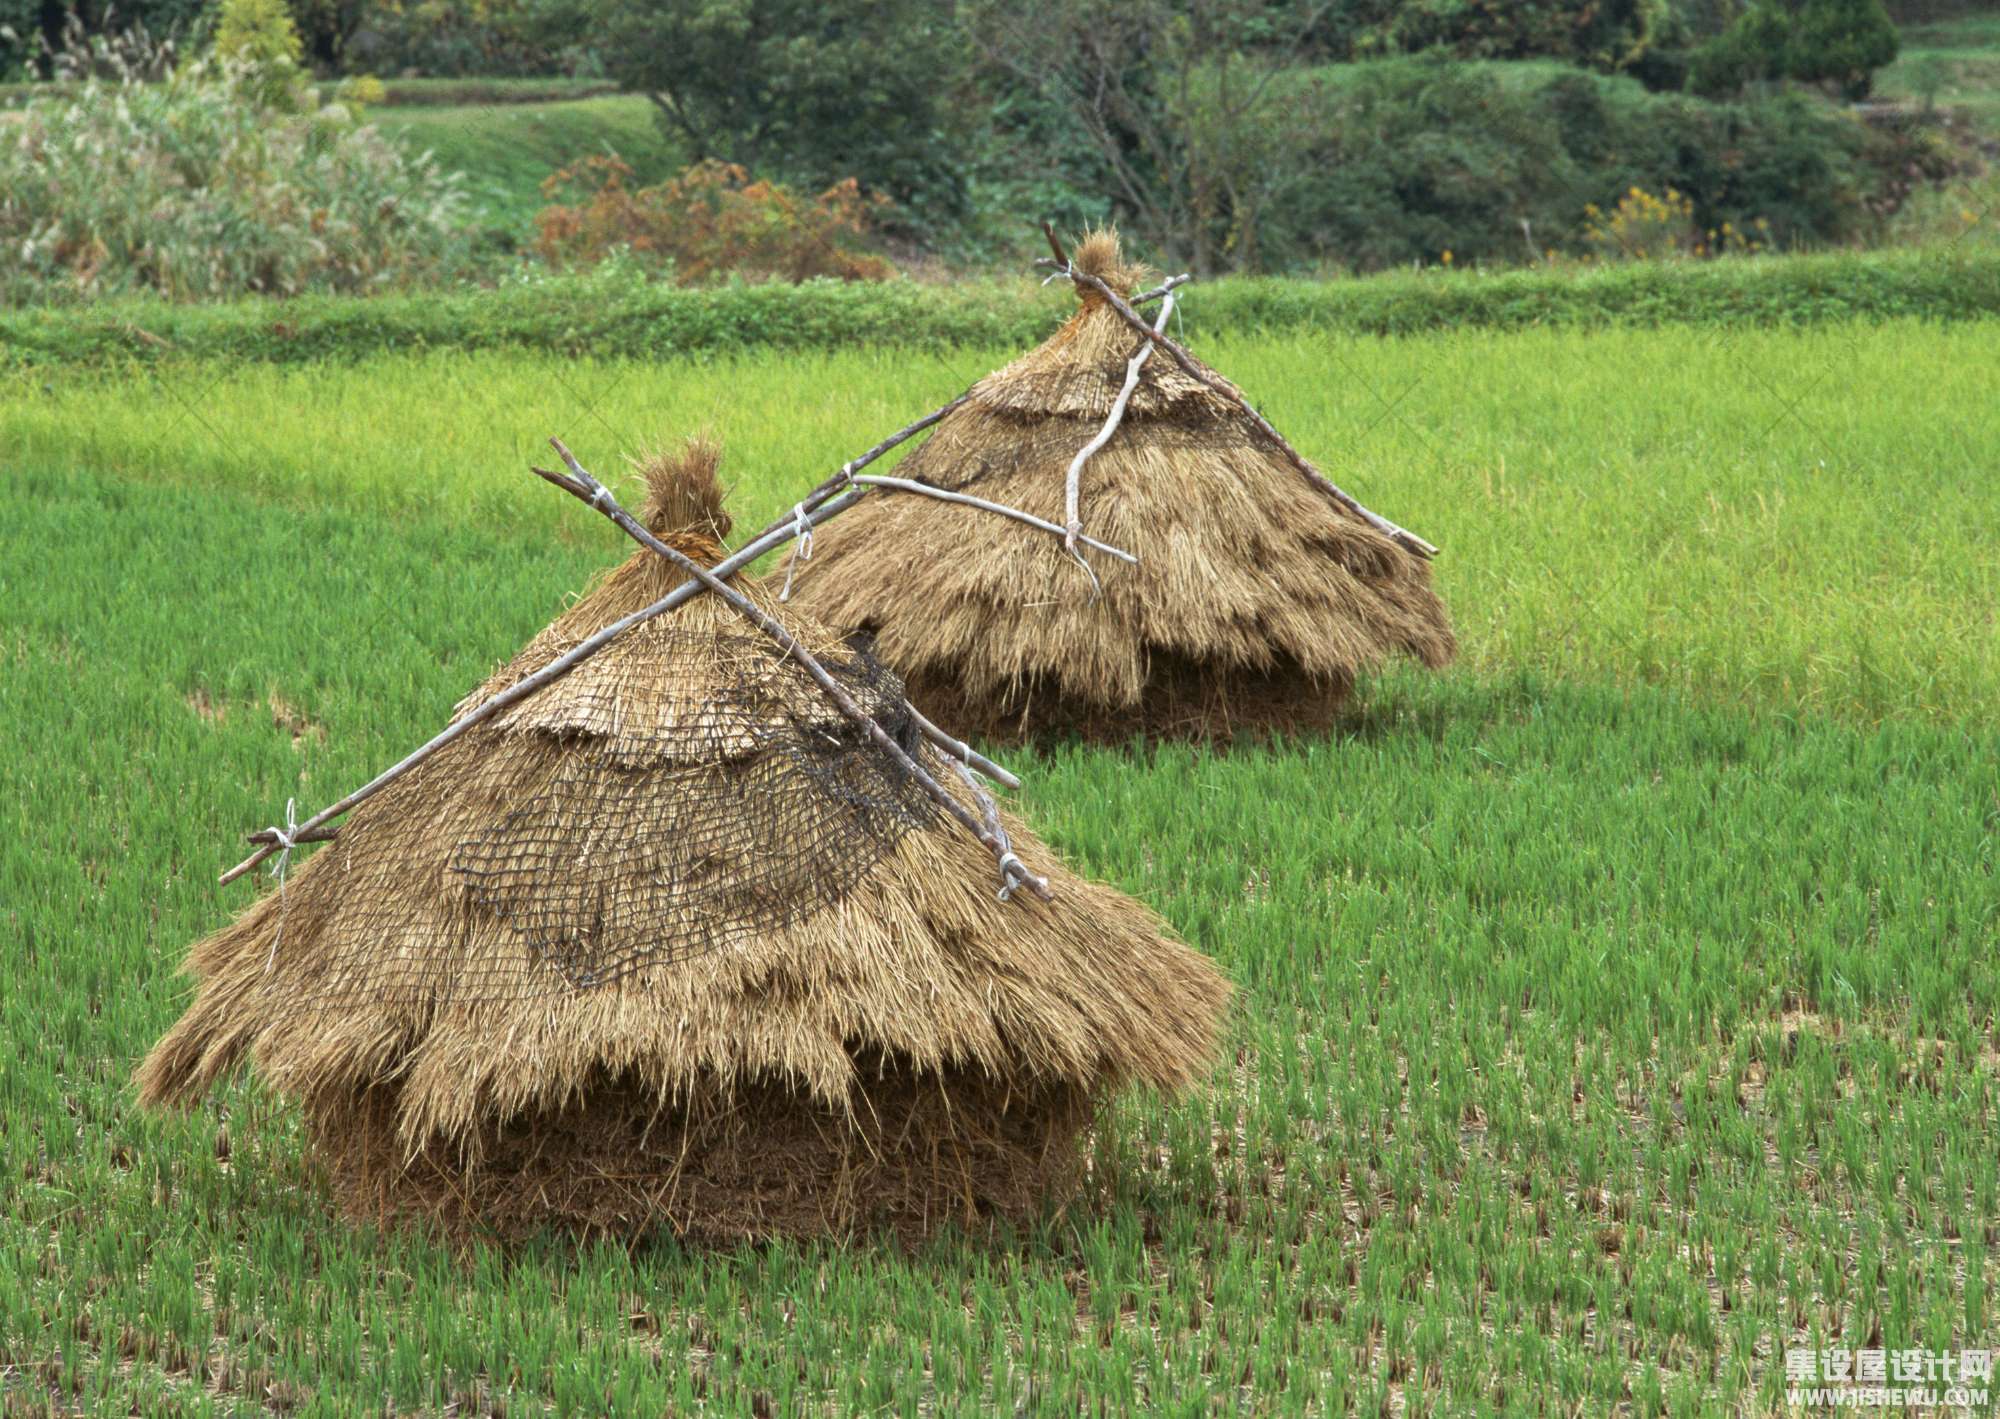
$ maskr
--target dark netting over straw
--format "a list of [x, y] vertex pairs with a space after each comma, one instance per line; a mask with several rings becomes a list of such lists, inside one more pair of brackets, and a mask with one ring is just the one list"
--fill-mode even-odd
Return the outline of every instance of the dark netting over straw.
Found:
[[[370, 1002], [445, 1005], [524, 999], [606, 987], [799, 921], [838, 903], [912, 829], [928, 824], [938, 810], [919, 784], [768, 640], [746, 632], [674, 648], [650, 644], [644, 657], [657, 671], [700, 670], [683, 680], [635, 682], [636, 664], [593, 677], [581, 670], [468, 736], [431, 767], [386, 791], [288, 884], [270, 988], [325, 1006]], [[819, 657], [863, 712], [919, 762], [930, 763], [896, 678], [867, 652]]]

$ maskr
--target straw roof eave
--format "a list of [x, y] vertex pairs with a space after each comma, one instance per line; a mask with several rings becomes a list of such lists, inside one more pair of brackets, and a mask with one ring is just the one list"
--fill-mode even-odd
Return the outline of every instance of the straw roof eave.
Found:
[[[403, 1127], [412, 1143], [572, 1100], [606, 1072], [631, 1075], [665, 1101], [688, 1092], [787, 1078], [830, 1106], [854, 1099], [854, 1045], [867, 1041], [925, 1070], [976, 1068], [1001, 1079], [1074, 1081], [1093, 1088], [1132, 1082], [1181, 1087], [1205, 1068], [1228, 987], [1204, 960], [1166, 939], [1159, 918], [1131, 898], [1049, 866], [1055, 901], [995, 901], [984, 849], [945, 830], [909, 834], [858, 890], [829, 910], [760, 937], [588, 991], [452, 1004], [356, 1000], [309, 1015], [271, 981], [287, 979], [291, 959], [316, 949], [311, 922], [292, 912], [275, 963], [268, 954], [278, 914], [271, 895], [195, 949], [189, 965], [201, 980], [195, 1005], [150, 1057], [140, 1079], [148, 1099], [185, 1102], [249, 1057], [264, 1081], [279, 1092], [334, 1099], [392, 1075], [402, 1079]], [[307, 896], [315, 875], [340, 872], [338, 840], [293, 870], [292, 888]], [[1034, 853], [1032, 834], [1011, 816], [1004, 820], [1017, 843]]]

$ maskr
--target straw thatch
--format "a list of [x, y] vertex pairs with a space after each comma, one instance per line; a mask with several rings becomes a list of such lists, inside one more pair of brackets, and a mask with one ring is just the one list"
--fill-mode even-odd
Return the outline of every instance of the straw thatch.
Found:
[[[875, 653], [905, 677], [913, 703], [944, 722], [1000, 738], [1073, 731], [1107, 739], [1139, 734], [1223, 738], [1248, 730], [1292, 730], [1326, 724], [1361, 672], [1398, 653], [1440, 667], [1455, 654], [1453, 635], [1426, 563], [1343, 508], [1282, 455], [1235, 405], [1157, 352], [1146, 362], [1118, 432], [1082, 469], [1080, 511], [1085, 531], [1140, 558], [1138, 566], [1088, 553], [1104, 594], [1094, 601], [1088, 577], [1056, 539], [1003, 518], [971, 516], [932, 497], [883, 489], [817, 538], [811, 559], [797, 565], [792, 602], [842, 630], [873, 632]], [[1082, 308], [1043, 345], [981, 381], [896, 470], [898, 476], [987, 498], [1063, 524], [1067, 466], [1106, 422], [1140, 340], [1100, 295], [1083, 287]], [[1074, 265], [1127, 293], [1146, 276], [1121, 261], [1115, 236], [1100, 232], [1078, 247]]]
[[[1050, 879], [1054, 900], [996, 900], [992, 856], [905, 785], [809, 681], [711, 594], [628, 632], [565, 677], [483, 724], [352, 812], [332, 843], [290, 866], [288, 880], [190, 952], [197, 997], [138, 1072], [146, 1102], [188, 1104], [247, 1058], [269, 1086], [300, 1099], [311, 1139], [347, 1212], [364, 1218], [430, 1218], [452, 1231], [517, 1235], [549, 1225], [630, 1236], [661, 1228], [706, 1239], [822, 1234], [883, 1223], [904, 1233], [1031, 1209], [1062, 1185], [1098, 1098], [1124, 1083], [1182, 1087], [1206, 1070], [1228, 986], [1138, 901], [1065, 871], [1017, 820], [1001, 815], [1019, 854]], [[462, 705], [460, 713], [681, 580], [659, 556], [638, 551]], [[714, 564], [726, 529], [710, 451], [652, 466], [648, 527], [690, 557]], [[789, 626], [880, 722], [911, 744], [894, 678], [802, 616]]]

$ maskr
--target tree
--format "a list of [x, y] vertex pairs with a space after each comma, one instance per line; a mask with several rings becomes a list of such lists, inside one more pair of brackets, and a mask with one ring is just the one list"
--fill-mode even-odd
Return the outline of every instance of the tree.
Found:
[[1894, 60], [1898, 49], [1897, 34], [1881, 0], [1757, 0], [1726, 28], [1695, 52], [1689, 84], [1697, 92], [1716, 97], [1734, 94], [1750, 83], [1788, 78], [1804, 82], [1833, 84], [1850, 100], [1865, 97], [1871, 87], [1873, 71]]
[[1318, 78], [1300, 62], [1315, 55], [1319, 28], [1336, 8], [1330, 0], [967, 0], [963, 11], [993, 84], [1027, 89], [1057, 108], [1096, 151], [1113, 186], [1116, 211], [1138, 237], [1170, 262], [1206, 274], [1225, 267], [1257, 269], [1260, 215], [1293, 184], [1311, 177], [1295, 156], [1309, 141], [1313, 104], [1301, 101]]
[[219, 56], [294, 72], [302, 53], [300, 39], [284, 0], [221, 0], [212, 47]]
[[917, 220], [954, 214], [965, 204], [950, 102], [961, 60], [950, 8], [922, 0], [592, 0], [559, 0], [546, 21], [570, 40], [587, 33], [614, 80], [652, 99], [667, 129], [686, 142], [695, 159], [717, 158], [817, 188], [854, 176], [867, 190], [888, 196]]
[[1865, 98], [1872, 85], [1873, 71], [1894, 61], [1898, 51], [1898, 36], [1881, 0], [1807, 0], [1797, 18], [1787, 57], [1789, 76], [1807, 82], [1831, 82], [1853, 101]]

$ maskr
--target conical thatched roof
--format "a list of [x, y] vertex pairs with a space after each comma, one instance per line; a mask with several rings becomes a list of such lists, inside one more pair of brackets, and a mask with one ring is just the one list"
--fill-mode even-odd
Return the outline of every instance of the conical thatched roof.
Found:
[[[882, 489], [816, 539], [811, 559], [797, 567], [792, 603], [839, 628], [875, 632], [874, 651], [905, 677], [915, 704], [954, 725], [1006, 738], [1039, 731], [1224, 735], [1249, 727], [1294, 728], [1325, 720], [1358, 673], [1398, 653], [1438, 667], [1454, 655], [1454, 639], [1426, 563], [1350, 513], [1291, 463], [1236, 405], [1157, 352], [1146, 363], [1117, 433], [1083, 467], [1079, 510], [1086, 533], [1140, 557], [1137, 566], [1089, 553], [1104, 596], [1093, 602], [1089, 580], [1057, 539], [1005, 518], [973, 515], [926, 496]], [[981, 381], [895, 471], [898, 476], [987, 498], [1063, 524], [1067, 467], [1110, 414], [1140, 339], [1098, 293], [1081, 287], [1082, 307], [1046, 343]], [[1128, 294], [1143, 274], [1122, 264], [1115, 236], [1099, 232], [1077, 249], [1074, 264]]]
[[[246, 1057], [269, 1086], [302, 1099], [316, 1144], [349, 1208], [523, 1231], [548, 1221], [631, 1233], [655, 1225], [721, 1237], [837, 1229], [880, 1218], [917, 1231], [949, 1215], [1029, 1206], [1063, 1160], [1101, 1091], [1129, 1082], [1181, 1087], [1207, 1068], [1228, 986], [1138, 901], [1067, 872], [1022, 824], [1002, 813], [1017, 852], [1053, 888], [1053, 900], [996, 900], [993, 857], [906, 781], [798, 670], [712, 594], [635, 628], [563, 678], [475, 729], [350, 814], [333, 842], [290, 866], [288, 880], [190, 952], [197, 998], [139, 1070], [148, 1103], [188, 1103]], [[607, 576], [460, 707], [461, 713], [682, 580], [661, 558], [642, 550]], [[646, 522], [669, 545], [713, 565], [726, 529], [710, 453], [655, 467]], [[816, 624], [743, 587], [791, 628], [866, 709], [935, 771], [938, 762], [909, 731], [896, 678]]]

